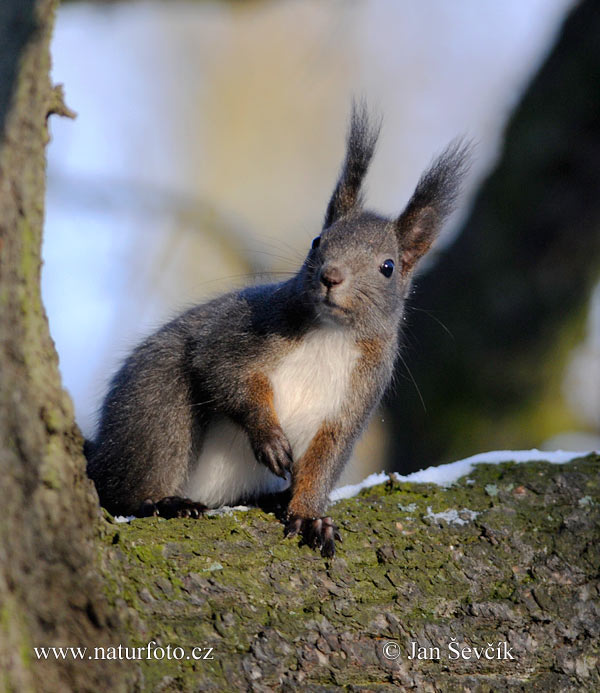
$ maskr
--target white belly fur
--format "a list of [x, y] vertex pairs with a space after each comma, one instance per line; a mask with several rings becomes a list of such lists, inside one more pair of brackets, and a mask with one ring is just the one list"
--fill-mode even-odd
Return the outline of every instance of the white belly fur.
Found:
[[[350, 332], [334, 327], [312, 331], [292, 350], [285, 355], [269, 375], [274, 395], [274, 407], [282, 427], [292, 447], [294, 460], [300, 458], [324, 421], [334, 418], [341, 411], [350, 382], [350, 377], [359, 354]], [[229, 419], [221, 418], [212, 423], [207, 432], [200, 456], [182, 491], [185, 496], [211, 507], [238, 502], [242, 498], [280, 491], [288, 487], [290, 483], [273, 474], [255, 459], [245, 432]]]

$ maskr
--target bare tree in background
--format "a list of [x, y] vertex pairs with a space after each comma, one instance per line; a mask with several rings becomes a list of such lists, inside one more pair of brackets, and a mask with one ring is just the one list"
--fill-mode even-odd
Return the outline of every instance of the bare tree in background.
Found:
[[478, 194], [473, 210], [458, 240], [440, 257], [436, 266], [419, 280], [411, 301], [406, 358], [427, 410], [408, 381], [398, 388], [389, 405], [397, 424], [389, 466], [404, 472], [466, 456], [482, 450], [528, 448], [540, 445], [545, 439], [574, 424], [562, 397], [562, 380], [570, 350], [581, 340], [587, 302], [600, 274], [600, 89], [600, 12], [597, 2], [582, 2], [568, 18], [555, 48], [525, 94], [507, 129], [505, 150], [498, 166]]

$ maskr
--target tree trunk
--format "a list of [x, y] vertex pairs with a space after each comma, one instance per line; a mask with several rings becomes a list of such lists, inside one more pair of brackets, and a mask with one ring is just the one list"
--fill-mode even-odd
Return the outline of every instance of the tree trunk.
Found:
[[409, 304], [407, 348], [403, 356], [421, 392], [426, 411], [399, 363], [400, 384], [389, 404], [395, 427], [389, 466], [405, 473], [426, 465], [458, 459], [486, 449], [539, 447], [544, 440], [577, 426], [566, 405], [562, 391], [565, 368], [571, 351], [583, 338], [586, 309], [592, 288], [600, 276], [600, 88], [600, 11], [597, 1], [585, 0], [569, 16], [556, 45], [512, 117], [505, 136], [505, 149], [496, 170], [481, 188], [463, 231], [430, 271], [417, 280], [416, 291]]
[[42, 645], [95, 645], [108, 639], [108, 606], [97, 571], [98, 499], [85, 475], [80, 435], [74, 423], [71, 403], [61, 387], [55, 351], [40, 296], [40, 259], [45, 187], [45, 149], [48, 138], [46, 123], [49, 113], [65, 111], [59, 90], [52, 89], [49, 79], [49, 43], [55, 7], [53, 0], [3, 0], [0, 6], [0, 195], [0, 506], [3, 515], [0, 525], [0, 689], [13, 691], [117, 690], [122, 671], [117, 667], [107, 671], [101, 662], [90, 661], [83, 667], [70, 660], [37, 662], [32, 648]]

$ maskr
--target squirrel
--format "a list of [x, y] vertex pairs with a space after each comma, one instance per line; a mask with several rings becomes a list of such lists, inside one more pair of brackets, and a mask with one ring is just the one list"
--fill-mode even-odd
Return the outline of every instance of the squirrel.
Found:
[[390, 383], [399, 346], [400, 326], [415, 267], [431, 246], [456, 200], [468, 163], [468, 146], [455, 139], [422, 175], [404, 211], [394, 220], [363, 209], [362, 183], [374, 153], [381, 125], [373, 125], [364, 102], [352, 106], [344, 164], [326, 210], [323, 226], [298, 273], [285, 282], [248, 287], [193, 307], [159, 329], [133, 350], [113, 379], [103, 404], [95, 440], [86, 442], [87, 472], [95, 484], [102, 505], [113, 514], [173, 517], [199, 517], [205, 509], [251, 501], [269, 494], [287, 493], [284, 536], [296, 536], [326, 557], [333, 557], [340, 532], [326, 512], [329, 496], [371, 414]]

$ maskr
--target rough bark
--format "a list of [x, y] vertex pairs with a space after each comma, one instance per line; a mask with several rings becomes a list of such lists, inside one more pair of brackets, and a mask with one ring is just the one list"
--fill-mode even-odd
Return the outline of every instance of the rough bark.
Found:
[[[110, 576], [112, 599], [131, 629], [132, 645], [143, 648], [140, 666], [147, 691], [299, 690], [428, 691], [600, 691], [600, 613], [599, 582], [600, 457], [594, 455], [561, 466], [545, 463], [482, 465], [448, 489], [432, 485], [388, 483], [336, 504], [332, 510], [345, 539], [333, 561], [324, 561], [317, 553], [283, 537], [282, 524], [260, 510], [236, 511], [195, 520], [140, 519], [128, 524], [106, 523], [104, 569]], [[493, 647], [492, 658], [452, 658], [452, 637], [460, 647]], [[408, 660], [411, 640], [423, 647], [440, 647], [440, 660]], [[390, 641], [398, 644], [399, 658], [386, 660], [383, 647]], [[191, 658], [192, 647], [203, 648], [199, 660]], [[146, 660], [149, 642], [154, 657]], [[514, 659], [505, 656], [503, 641]]]
[[405, 358], [425, 402], [426, 412], [399, 363], [402, 387], [397, 387], [386, 419], [397, 421], [389, 463], [406, 474], [426, 460], [428, 464], [450, 461], [486, 449], [537, 447], [551, 436], [577, 426], [566, 405], [562, 391], [565, 367], [571, 350], [582, 340], [587, 302], [600, 273], [600, 89], [600, 13], [597, 1], [585, 0], [568, 17], [558, 41], [512, 117], [505, 135], [505, 148], [497, 168], [479, 191], [471, 214], [455, 243], [442, 255], [434, 268], [419, 279], [411, 302]]
[[34, 659], [33, 647], [38, 645], [106, 642], [108, 630], [108, 606], [97, 571], [96, 537], [98, 526], [97, 500], [84, 471], [80, 434], [75, 426], [71, 403], [61, 387], [55, 351], [40, 298], [40, 249], [44, 210], [46, 123], [49, 113], [64, 112], [60, 91], [52, 88], [49, 79], [49, 44], [55, 4], [52, 0], [3, 0], [0, 11], [0, 202], [0, 468], [0, 510], [0, 688], [4, 690], [98, 690], [103, 687], [118, 690], [119, 667], [108, 671], [97, 662], [87, 662], [84, 670], [71, 660], [39, 662]]

